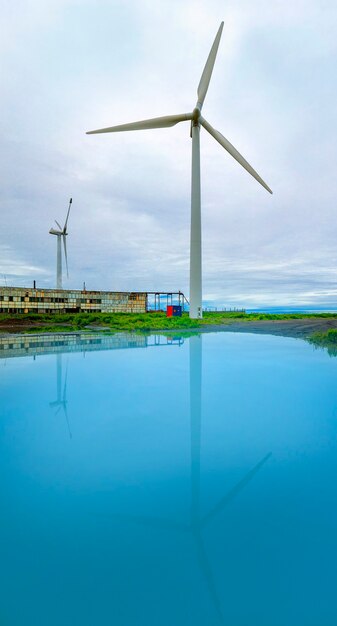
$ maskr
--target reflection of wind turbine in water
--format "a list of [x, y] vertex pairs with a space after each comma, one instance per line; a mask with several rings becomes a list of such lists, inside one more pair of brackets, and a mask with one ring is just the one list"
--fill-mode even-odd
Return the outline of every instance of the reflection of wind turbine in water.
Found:
[[191, 425], [191, 522], [189, 528], [193, 535], [196, 545], [198, 561], [206, 582], [211, 597], [219, 618], [223, 619], [220, 602], [217, 593], [210, 564], [208, 560], [202, 536], [202, 531], [223, 509], [250, 481], [271, 455], [267, 455], [238, 483], [203, 517], [200, 513], [200, 468], [201, 446], [201, 414], [202, 362], [202, 335], [190, 337], [190, 403]]
[[203, 530], [254, 477], [271, 455], [271, 452], [264, 457], [231, 489], [225, 495], [205, 516], [200, 515], [200, 467], [201, 445], [201, 403], [202, 361], [202, 335], [196, 335], [189, 338], [190, 352], [190, 407], [191, 429], [191, 498], [190, 523], [186, 524], [154, 517], [140, 516], [117, 516], [134, 522], [144, 524], [159, 529], [177, 530], [191, 533], [195, 543], [198, 561], [211, 598], [219, 619], [223, 621], [221, 605], [217, 592], [210, 563], [207, 556], [202, 535]]
[[70, 428], [67, 410], [67, 384], [68, 368], [68, 364], [67, 364], [63, 390], [63, 396], [62, 393], [62, 354], [57, 354], [56, 357], [57, 381], [57, 399], [49, 404], [51, 408], [52, 407], [56, 408], [55, 415], [56, 415], [63, 409], [67, 424], [70, 439], [72, 435]]

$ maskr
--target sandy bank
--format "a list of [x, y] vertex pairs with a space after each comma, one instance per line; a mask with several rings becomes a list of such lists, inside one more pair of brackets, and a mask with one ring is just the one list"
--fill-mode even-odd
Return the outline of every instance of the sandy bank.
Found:
[[200, 332], [212, 332], [216, 331], [233, 332], [239, 332], [269, 334], [297, 338], [305, 338], [310, 336], [316, 332], [324, 332], [332, 328], [337, 329], [337, 318], [304, 318], [302, 319], [278, 320], [259, 320], [242, 322], [230, 321], [225, 325], [208, 325], [201, 328]]

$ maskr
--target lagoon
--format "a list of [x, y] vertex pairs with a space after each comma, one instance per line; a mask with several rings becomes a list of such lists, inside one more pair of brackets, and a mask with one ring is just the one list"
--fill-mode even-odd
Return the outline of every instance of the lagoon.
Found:
[[97, 334], [99, 341], [88, 346], [56, 341], [44, 351], [28, 350], [25, 355], [0, 357], [0, 387], [1, 553], [0, 572], [1, 588], [0, 623], [9, 626], [106, 626], [190, 626], [226, 624], [233, 626], [331, 626], [336, 624], [337, 542], [337, 359], [299, 339], [244, 333], [220, 332], [177, 336], [120, 334], [116, 341]]

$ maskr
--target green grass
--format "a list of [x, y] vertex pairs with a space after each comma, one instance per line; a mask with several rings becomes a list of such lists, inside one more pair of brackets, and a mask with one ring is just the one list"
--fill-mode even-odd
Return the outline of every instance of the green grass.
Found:
[[139, 314], [117, 313], [35, 314], [0, 314], [0, 332], [1, 325], [9, 322], [13, 323], [18, 332], [22, 324], [22, 330], [26, 332], [25, 325], [30, 322], [34, 324], [34, 328], [29, 329], [29, 332], [53, 332], [82, 330], [89, 326], [105, 327], [112, 331], [142, 331], [192, 329], [200, 328], [206, 325], [226, 325], [235, 321], [248, 323], [252, 321], [267, 320], [288, 320], [292, 319], [337, 317], [337, 314], [324, 313], [314, 314], [274, 314], [250, 313], [230, 311], [231, 312], [205, 312], [202, 320], [191, 320], [186, 312], [180, 317], [167, 318], [165, 313], [151, 313]]
[[74, 328], [64, 325], [59, 324], [57, 325], [48, 325], [50, 324], [43, 326], [39, 326], [31, 328], [24, 329], [24, 333], [26, 334], [45, 333], [51, 333], [70, 332], [71, 330], [75, 330]]

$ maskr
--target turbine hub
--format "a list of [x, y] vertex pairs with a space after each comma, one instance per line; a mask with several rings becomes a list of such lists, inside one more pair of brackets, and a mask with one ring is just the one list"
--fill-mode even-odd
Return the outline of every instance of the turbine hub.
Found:
[[201, 115], [200, 107], [196, 106], [192, 114], [192, 125], [195, 126], [199, 126], [199, 119]]

